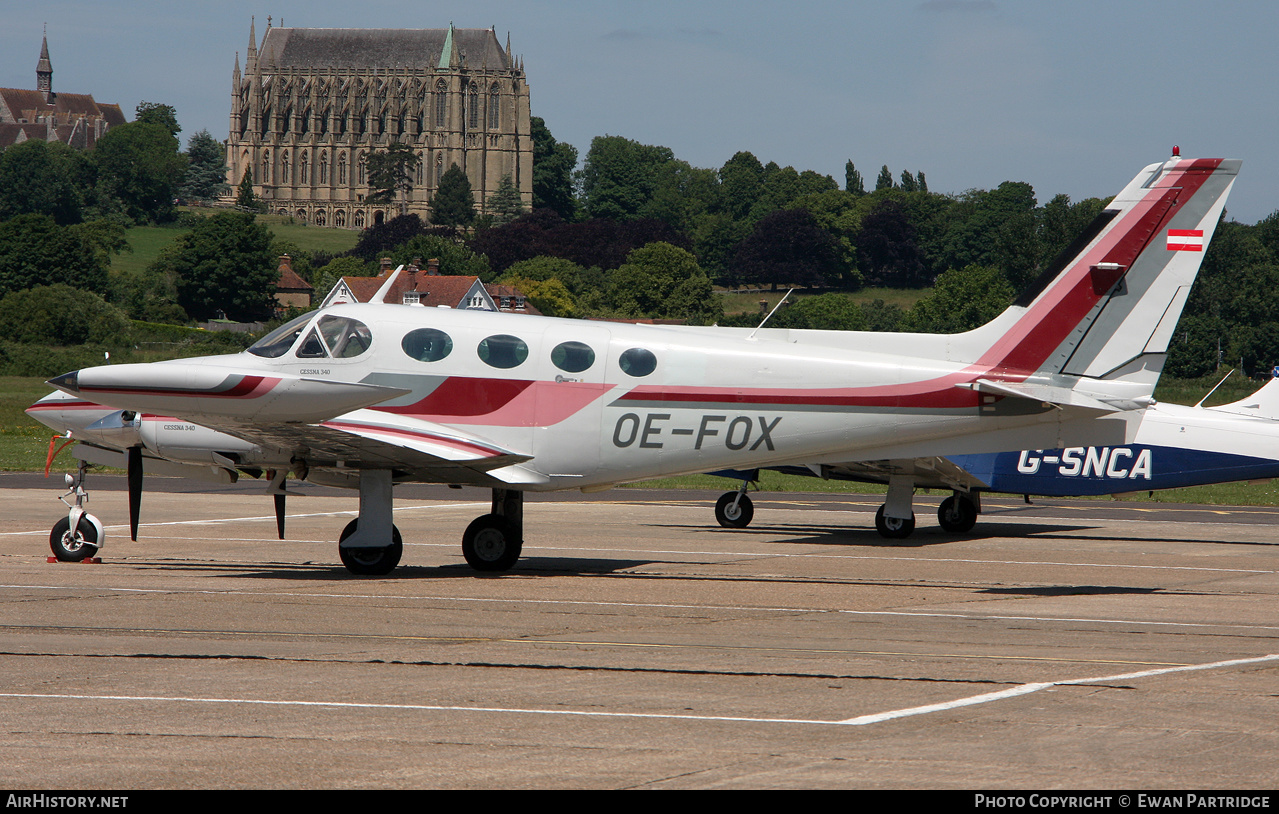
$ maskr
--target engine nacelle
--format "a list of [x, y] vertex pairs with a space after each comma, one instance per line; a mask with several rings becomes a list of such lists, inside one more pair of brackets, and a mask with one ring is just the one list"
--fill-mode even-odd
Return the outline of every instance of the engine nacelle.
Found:
[[78, 439], [110, 447], [127, 448], [143, 444], [140, 432], [141, 418], [136, 412], [118, 410], [106, 414], [99, 419], [78, 430], [72, 430], [73, 436]]
[[142, 444], [155, 455], [171, 460], [189, 463], [223, 465], [227, 456], [239, 463], [254, 463], [261, 458], [259, 446], [227, 434], [176, 418], [146, 415], [140, 421], [139, 437]]

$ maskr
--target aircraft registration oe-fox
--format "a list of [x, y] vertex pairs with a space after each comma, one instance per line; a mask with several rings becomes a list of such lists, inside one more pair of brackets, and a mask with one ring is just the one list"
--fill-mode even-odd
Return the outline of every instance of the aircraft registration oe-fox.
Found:
[[[975, 526], [984, 492], [1057, 497], [1123, 495], [1194, 486], [1279, 478], [1279, 379], [1272, 379], [1252, 396], [1213, 408], [1158, 403], [1147, 408], [1131, 444], [1112, 446], [1079, 446], [1060, 449], [1032, 449], [946, 456], [912, 461], [847, 463], [837, 467], [777, 467], [781, 472], [832, 479], [883, 483], [895, 471], [910, 470], [914, 486], [955, 490], [939, 505], [938, 521], [945, 532], [965, 533]], [[729, 492], [720, 498], [715, 517], [726, 527], [745, 528], [754, 516], [749, 498], [742, 495], [736, 513], [725, 510], [741, 493]], [[753, 482], [758, 476], [756, 472], [715, 472]]]
[[[281, 518], [286, 476], [359, 489], [359, 514], [340, 535], [339, 558], [353, 574], [387, 574], [400, 560], [403, 542], [393, 523], [393, 483], [420, 481], [491, 488], [492, 511], [473, 520], [462, 536], [463, 555], [475, 569], [501, 572], [517, 562], [523, 542], [523, 498], [525, 491], [594, 490], [657, 476], [802, 463], [818, 465], [1024, 449], [1128, 444], [1151, 397], [1169, 340], [1238, 170], [1236, 160], [1173, 158], [1145, 167], [1027, 292], [994, 321], [964, 334], [940, 335], [614, 324], [413, 306], [343, 305], [308, 314], [281, 326], [241, 354], [86, 368], [49, 381], [68, 396], [42, 400], [29, 413], [80, 440], [77, 454], [88, 461], [123, 463], [129, 473], [131, 524], [135, 533], [144, 469], [214, 470], [223, 477], [266, 472]], [[61, 558], [100, 546], [103, 536], [77, 502], [50, 540]], [[911, 489], [892, 482], [880, 521], [881, 529], [913, 525]]]

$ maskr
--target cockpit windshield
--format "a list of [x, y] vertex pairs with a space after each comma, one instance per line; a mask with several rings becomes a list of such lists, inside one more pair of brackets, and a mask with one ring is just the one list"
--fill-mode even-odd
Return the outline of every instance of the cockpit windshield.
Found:
[[298, 317], [278, 327], [248, 348], [248, 352], [266, 358], [277, 358], [286, 354], [296, 341], [308, 322], [315, 316], [312, 312]]
[[301, 358], [352, 358], [363, 354], [372, 344], [371, 332], [365, 324], [352, 318], [332, 315], [323, 316], [307, 334], [306, 339], [299, 344], [298, 339], [315, 314], [306, 314], [279, 327], [250, 347], [247, 352], [267, 358], [278, 358], [284, 356], [294, 345], [298, 345], [294, 355]]

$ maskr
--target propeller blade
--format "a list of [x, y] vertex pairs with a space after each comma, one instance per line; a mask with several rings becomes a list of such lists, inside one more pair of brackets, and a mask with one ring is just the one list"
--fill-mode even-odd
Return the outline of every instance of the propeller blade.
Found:
[[286, 494], [273, 494], [278, 534], [280, 540], [285, 540], [285, 508]]
[[129, 507], [131, 540], [136, 541], [143, 480], [142, 447], [128, 447], [127, 470], [127, 481], [129, 497]]

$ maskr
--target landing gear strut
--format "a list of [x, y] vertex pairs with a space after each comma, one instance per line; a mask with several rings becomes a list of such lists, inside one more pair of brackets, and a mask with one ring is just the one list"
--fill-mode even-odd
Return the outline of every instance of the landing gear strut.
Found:
[[[78, 562], [93, 557], [105, 542], [105, 536], [101, 522], [82, 508], [88, 500], [88, 492], [84, 487], [88, 466], [88, 462], [80, 461], [77, 476], [67, 474], [65, 478], [69, 491], [59, 499], [69, 508], [68, 516], [60, 519], [54, 526], [50, 535], [51, 551], [59, 561]], [[66, 498], [74, 494], [75, 504], [68, 503]]]
[[914, 488], [914, 480], [908, 476], [892, 475], [889, 479], [889, 485], [885, 502], [877, 511], [875, 521], [877, 531], [883, 538], [896, 540], [909, 537], [915, 529], [915, 518], [912, 507]]
[[403, 548], [401, 535], [392, 522], [392, 474], [390, 470], [361, 470], [359, 485], [359, 517], [348, 524], [340, 536], [339, 555], [345, 567], [353, 574], [378, 576], [387, 574], [395, 568], [401, 557]]
[[493, 489], [492, 512], [477, 518], [469, 524], [463, 536], [462, 547], [465, 560], [476, 570], [490, 572], [507, 571], [517, 562], [522, 552], [523, 532], [522, 512], [524, 495], [522, 491], [503, 489]]

